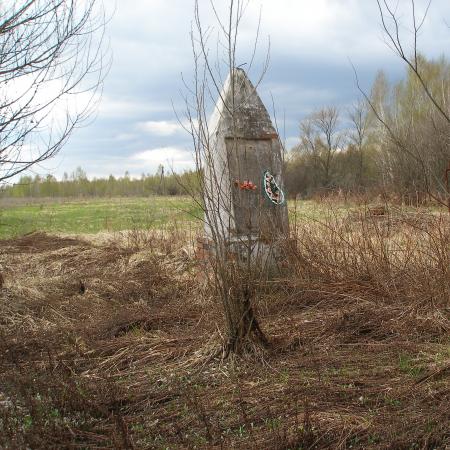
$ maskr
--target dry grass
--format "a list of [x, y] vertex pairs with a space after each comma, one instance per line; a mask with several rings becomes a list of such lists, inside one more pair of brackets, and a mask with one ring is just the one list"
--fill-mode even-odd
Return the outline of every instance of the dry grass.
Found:
[[0, 243], [0, 267], [5, 281], [0, 294], [0, 448], [273, 448], [277, 449], [318, 448], [447, 448], [450, 444], [450, 277], [449, 270], [450, 226], [448, 216], [395, 213], [374, 218], [363, 212], [339, 219], [332, 213], [321, 222], [299, 222], [295, 238], [287, 249], [287, 270], [283, 277], [259, 287], [263, 298], [255, 307], [271, 347], [260, 354], [223, 361], [214, 355], [221, 342], [222, 319], [217, 303], [204, 280], [205, 275], [192, 256], [190, 239], [181, 232], [131, 232], [97, 240], [36, 234]]

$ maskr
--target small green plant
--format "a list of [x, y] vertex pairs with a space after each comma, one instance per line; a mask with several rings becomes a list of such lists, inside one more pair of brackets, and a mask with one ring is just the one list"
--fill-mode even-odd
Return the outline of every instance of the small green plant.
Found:
[[50, 417], [55, 418], [55, 419], [60, 417], [60, 413], [58, 409], [56, 408], [52, 408], [54, 409], [51, 409], [50, 413]]
[[247, 435], [247, 431], [245, 427], [245, 424], [243, 424], [239, 426], [236, 433], [237, 433], [238, 436], [242, 438], [243, 437]]
[[273, 417], [271, 418], [266, 418], [264, 421], [264, 422], [266, 426], [270, 431], [274, 431], [280, 428], [281, 424], [281, 418], [277, 417]]
[[286, 370], [282, 370], [280, 374], [280, 380], [283, 384], [287, 384], [289, 381], [289, 372]]
[[142, 432], [144, 431], [144, 427], [143, 424], [134, 424], [131, 426], [131, 430], [137, 432]]
[[397, 399], [391, 397], [387, 395], [384, 398], [385, 403], [388, 405], [396, 407], [401, 406], [401, 401]]
[[25, 415], [23, 419], [23, 426], [24, 430], [27, 430], [31, 428], [33, 424], [33, 420], [31, 416], [29, 415]]
[[401, 354], [400, 353], [398, 362], [399, 364], [400, 371], [412, 377], [416, 377], [420, 375], [422, 373], [423, 369], [421, 366], [415, 365], [413, 360], [409, 355], [405, 354]]

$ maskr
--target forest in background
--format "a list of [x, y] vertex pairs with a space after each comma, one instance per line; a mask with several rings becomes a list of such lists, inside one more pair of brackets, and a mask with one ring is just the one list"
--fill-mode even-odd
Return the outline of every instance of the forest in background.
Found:
[[[333, 107], [325, 107], [307, 116], [300, 124], [300, 143], [288, 153], [285, 178], [290, 194], [299, 193], [306, 196], [336, 190], [353, 193], [366, 193], [386, 196], [393, 199], [424, 201], [434, 196], [434, 200], [444, 199], [447, 194], [445, 175], [450, 161], [450, 131], [448, 123], [432, 103], [414, 73], [408, 69], [403, 79], [391, 84], [381, 70], [376, 77], [370, 92], [346, 111], [339, 111]], [[420, 55], [421, 74], [433, 96], [443, 105], [448, 105], [450, 98], [450, 64], [444, 56], [437, 60], [427, 60]]]
[[[311, 113], [299, 123], [299, 144], [286, 152], [285, 171], [285, 188], [290, 197], [300, 196], [306, 198], [338, 192], [348, 194], [364, 194], [372, 196], [380, 196], [412, 204], [421, 203], [430, 199], [446, 201], [447, 192], [446, 171], [450, 163], [450, 131], [447, 123], [427, 97], [419, 81], [409, 69], [403, 79], [392, 84], [382, 71], [377, 74], [370, 92], [361, 98], [348, 110], [339, 110], [333, 106], [325, 106]], [[0, 197], [20, 198], [33, 197], [100, 197], [123, 196], [178, 195], [186, 193], [186, 188], [195, 189], [198, 185], [198, 177], [194, 170], [182, 174], [164, 173], [164, 168], [161, 164], [155, 174], [144, 174], [139, 178], [133, 178], [126, 172], [123, 177], [89, 178], [80, 166], [71, 174], [64, 174], [63, 180], [57, 180], [53, 175], [41, 176], [22, 176], [17, 184], [2, 187]], [[444, 56], [437, 60], [428, 60], [421, 55], [420, 59], [424, 78], [431, 93], [445, 106], [450, 100], [450, 64]]]

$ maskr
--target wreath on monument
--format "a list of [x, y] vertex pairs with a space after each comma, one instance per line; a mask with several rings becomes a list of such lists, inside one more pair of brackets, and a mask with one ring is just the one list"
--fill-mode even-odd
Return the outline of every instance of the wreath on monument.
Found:
[[263, 175], [263, 186], [265, 194], [272, 203], [276, 205], [280, 205], [284, 204], [285, 198], [284, 193], [281, 189], [276, 182], [274, 177], [269, 170], [266, 170]]

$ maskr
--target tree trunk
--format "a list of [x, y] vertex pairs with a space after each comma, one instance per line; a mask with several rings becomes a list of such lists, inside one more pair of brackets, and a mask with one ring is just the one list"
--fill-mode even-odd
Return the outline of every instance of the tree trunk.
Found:
[[264, 347], [268, 347], [268, 341], [260, 327], [259, 323], [256, 318], [251, 303], [251, 294], [249, 289], [245, 287], [244, 288], [233, 290], [228, 299], [228, 307], [226, 307], [226, 316], [228, 328], [228, 335], [224, 350], [224, 358], [228, 357], [230, 353], [238, 354], [244, 351], [248, 344], [252, 343]]

